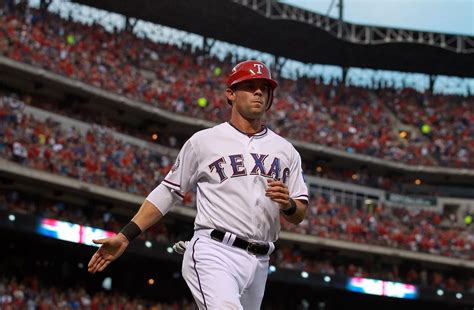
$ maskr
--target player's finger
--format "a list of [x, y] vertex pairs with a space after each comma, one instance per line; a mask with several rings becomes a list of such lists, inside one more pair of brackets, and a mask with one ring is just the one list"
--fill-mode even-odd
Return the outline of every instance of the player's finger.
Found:
[[107, 267], [111, 262], [111, 260], [109, 259], [104, 259], [101, 263], [98, 268], [99, 273], [100, 272], [106, 268], [104, 267]]
[[289, 199], [289, 195], [288, 191], [269, 191], [265, 193], [265, 196], [272, 198], [273, 197], [280, 197], [288, 200]]
[[285, 186], [285, 184], [280, 180], [271, 179], [267, 179], [267, 184], [270, 185], [274, 186], [276, 185], [280, 185]]
[[110, 238], [104, 238], [100, 239], [93, 239], [92, 241], [96, 244], [103, 244]]
[[110, 261], [106, 261], [101, 267], [99, 267], [98, 271], [101, 272], [110, 264]]
[[103, 255], [101, 254], [103, 253], [98, 253], [95, 260], [94, 265], [97, 266], [99, 264], [105, 259]]
[[96, 264], [97, 261], [100, 256], [100, 253], [99, 255], [98, 250], [92, 257], [89, 262], [88, 265], [89, 268]]
[[92, 267], [88, 269], [89, 273], [94, 274], [97, 272], [97, 265], [96, 265], [92, 266]]
[[286, 188], [287, 190], [287, 186], [283, 183], [280, 181], [274, 181], [270, 183], [268, 183], [268, 188], [266, 189], [279, 188]]
[[98, 272], [100, 268], [105, 262], [106, 261], [102, 258], [98, 260], [93, 269], [93, 272], [91, 273], [95, 273]]
[[97, 268], [98, 263], [97, 259], [95, 262], [88, 267], [88, 271], [91, 273], [95, 273]]
[[88, 265], [88, 272], [90, 273], [94, 273], [92, 272], [93, 270], [93, 265]]
[[96, 265], [88, 267], [88, 272], [92, 274], [94, 274], [95, 273]]
[[267, 189], [266, 193], [282, 193], [287, 194], [289, 193], [287, 188], [281, 187], [275, 187]]
[[95, 265], [92, 265], [88, 267], [88, 272], [94, 274], [95, 272], [95, 271], [97, 264], [93, 264]]
[[288, 204], [289, 202], [289, 195], [286, 193], [266, 193], [266, 196], [272, 200], [281, 204]]

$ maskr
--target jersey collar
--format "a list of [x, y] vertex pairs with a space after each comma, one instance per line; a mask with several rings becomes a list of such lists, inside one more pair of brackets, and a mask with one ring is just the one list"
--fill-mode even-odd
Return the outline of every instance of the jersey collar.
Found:
[[264, 125], [262, 125], [262, 129], [258, 132], [253, 134], [248, 134], [242, 131], [236, 127], [229, 121], [225, 123], [229, 124], [229, 125], [233, 128], [239, 132], [240, 133], [250, 138], [251, 137], [256, 137], [254, 138], [263, 137], [268, 132], [268, 128]]

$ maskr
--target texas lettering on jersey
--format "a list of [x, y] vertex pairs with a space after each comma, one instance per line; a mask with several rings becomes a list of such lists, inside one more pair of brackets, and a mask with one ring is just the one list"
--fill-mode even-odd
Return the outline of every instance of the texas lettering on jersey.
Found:
[[301, 159], [298, 153], [290, 143], [267, 128], [250, 137], [239, 131], [229, 123], [223, 123], [195, 133], [183, 146], [173, 167], [161, 183], [167, 187], [179, 197], [183, 197], [185, 193], [195, 189], [196, 193], [196, 210], [195, 229], [216, 228], [228, 231], [245, 238], [262, 241], [276, 241], [280, 229], [280, 209], [277, 203], [264, 195], [268, 185], [265, 179], [281, 180], [286, 185], [292, 199], [308, 201], [308, 190], [301, 173]]
[[228, 177], [225, 171], [225, 166], [227, 165], [232, 167], [232, 174], [229, 176], [232, 178], [250, 175], [258, 175], [279, 180], [286, 184], [291, 170], [287, 167], [281, 167], [281, 161], [278, 157], [274, 157], [267, 169], [264, 162], [269, 158], [268, 154], [249, 153], [252, 157], [252, 163], [246, 163], [242, 154], [234, 154], [219, 158], [208, 165], [211, 173], [215, 173], [219, 178], [221, 183], [228, 179]]

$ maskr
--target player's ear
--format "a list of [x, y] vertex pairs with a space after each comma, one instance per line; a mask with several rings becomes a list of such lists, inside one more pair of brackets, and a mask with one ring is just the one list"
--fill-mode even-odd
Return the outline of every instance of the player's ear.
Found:
[[228, 101], [232, 101], [235, 100], [235, 93], [233, 89], [231, 88], [227, 88], [226, 91], [226, 97]]

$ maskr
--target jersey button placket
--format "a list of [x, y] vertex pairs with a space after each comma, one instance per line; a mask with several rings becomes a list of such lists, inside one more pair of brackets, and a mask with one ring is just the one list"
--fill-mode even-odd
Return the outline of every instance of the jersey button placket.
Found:
[[[254, 176], [254, 179], [252, 183], [251, 182], [251, 187], [249, 193], [252, 197], [253, 198], [249, 201], [254, 201], [256, 205], [253, 205], [249, 206], [251, 217], [251, 218], [253, 225], [253, 233], [254, 237], [257, 233], [258, 229], [258, 213], [260, 201], [259, 200], [260, 194], [258, 190], [256, 185], [258, 184], [258, 177], [260, 176]], [[254, 144], [255, 140], [253, 136], [248, 138], [247, 145], [247, 152], [250, 156], [250, 153], [256, 153]]]

